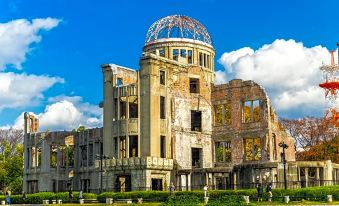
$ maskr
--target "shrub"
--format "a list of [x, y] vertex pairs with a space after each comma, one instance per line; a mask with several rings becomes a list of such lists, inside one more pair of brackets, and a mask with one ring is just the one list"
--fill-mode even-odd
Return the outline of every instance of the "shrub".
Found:
[[121, 199], [132, 199], [143, 198], [144, 200], [145, 201], [150, 200], [154, 202], [161, 202], [166, 201], [170, 193], [166, 191], [134, 191], [132, 192], [106, 192], [99, 195], [97, 197], [100, 203], [101, 202], [105, 202], [106, 198]]
[[171, 205], [169, 206], [176, 205], [197, 205], [201, 203], [201, 198], [197, 197], [199, 196], [191, 195], [186, 195], [181, 194], [173, 196], [172, 196], [168, 198], [168, 200], [164, 203], [161, 205]]
[[224, 205], [231, 206], [246, 205], [246, 204], [242, 198], [243, 197], [233, 195], [231, 196], [223, 196], [216, 198], [211, 198], [209, 202], [208, 201], [208, 206], [217, 206]]

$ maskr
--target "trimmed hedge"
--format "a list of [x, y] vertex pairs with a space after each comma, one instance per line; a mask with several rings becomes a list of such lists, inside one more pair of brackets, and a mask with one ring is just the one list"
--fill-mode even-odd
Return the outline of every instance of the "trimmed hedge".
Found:
[[[162, 205], [176, 205], [180, 203], [183, 205], [188, 204], [195, 205], [197, 200], [203, 203], [204, 191], [198, 190], [194, 191], [181, 191], [175, 192], [175, 196], [171, 197], [169, 192], [163, 191], [139, 191], [119, 193], [108, 192], [98, 195], [98, 200], [104, 203], [106, 198], [121, 199], [131, 199], [142, 198], [146, 201], [158, 202], [162, 202], [167, 201]], [[301, 200], [303, 199], [317, 201], [322, 201], [326, 200], [326, 195], [333, 195], [333, 200], [339, 200], [339, 185], [334, 186], [326, 186], [284, 190], [285, 189], [273, 189], [273, 200], [279, 202], [283, 201], [283, 196], [290, 196], [291, 200]], [[256, 189], [248, 189], [244, 190], [213, 190], [209, 191], [209, 205], [240, 205], [244, 204], [242, 196], [249, 196], [252, 202], [256, 201], [257, 195]], [[264, 200], [267, 198], [264, 193]]]
[[[194, 191], [177, 191], [173, 197], [168, 191], [138, 191], [117, 193], [111, 192], [106, 192], [99, 195], [91, 193], [84, 193], [83, 195], [84, 199], [97, 199], [101, 202], [105, 202], [106, 198], [121, 199], [132, 199], [143, 198], [145, 202], [164, 202], [164, 205], [195, 205], [203, 202], [204, 192], [200, 190]], [[291, 200], [303, 200], [322, 201], [326, 200], [326, 195], [333, 195], [333, 200], [339, 200], [339, 185], [334, 186], [326, 186], [284, 190], [285, 189], [273, 189], [273, 201], [282, 201], [284, 196], [290, 196]], [[256, 189], [248, 189], [244, 190], [213, 190], [209, 191], [209, 205], [240, 205], [244, 204], [242, 196], [249, 196], [252, 202], [256, 199], [257, 193]], [[68, 192], [57, 193], [47, 192], [40, 192], [42, 193], [28, 194], [25, 202], [22, 198], [22, 195], [11, 195], [12, 204], [41, 204], [43, 200], [56, 200], [60, 199], [64, 202], [68, 202]], [[77, 200], [79, 192], [73, 192], [73, 201]], [[0, 195], [0, 201], [6, 199], [5, 195]]]
[[[61, 199], [64, 203], [68, 201], [68, 192], [55, 193], [51, 192], [42, 192], [38, 193], [30, 194], [25, 195], [28, 197], [24, 200], [22, 199], [22, 195], [11, 195], [11, 203], [14, 204], [42, 204], [43, 199], [44, 200], [57, 200]], [[85, 199], [97, 199], [97, 195], [92, 193], [83, 193], [84, 200]], [[73, 201], [77, 199], [79, 192], [73, 192]], [[6, 196], [2, 195], [0, 197], [0, 201], [6, 199]]]
[[121, 199], [132, 199], [143, 198], [145, 202], [146, 201], [149, 200], [153, 202], [162, 202], [167, 200], [170, 194], [166, 191], [134, 191], [130, 192], [106, 192], [98, 195], [98, 201], [104, 203], [106, 199], [106, 198]]

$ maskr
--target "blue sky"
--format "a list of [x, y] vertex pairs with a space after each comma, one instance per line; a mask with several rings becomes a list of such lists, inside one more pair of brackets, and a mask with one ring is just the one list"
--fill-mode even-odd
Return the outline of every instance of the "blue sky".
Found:
[[[339, 29], [337, 25], [339, 18], [337, 10], [339, 2], [334, 0], [330, 1], [295, 0], [273, 1], [266, 0], [258, 1], [226, 1], [208, 0], [186, 1], [173, 0], [169, 1], [115, 1], [107, 0], [93, 1], [89, 0], [73, 1], [60, 0], [56, 1], [36, 0], [32, 1], [16, 0], [1, 0], [0, 5], [0, 23], [4, 25], [19, 19], [24, 19], [30, 22], [38, 18], [45, 19], [49, 17], [55, 19], [58, 23], [46, 29], [41, 29], [35, 33], [41, 40], [26, 44], [30, 50], [25, 52], [25, 59], [20, 61], [21, 70], [8, 59], [0, 72], [8, 73], [44, 76], [50, 78], [62, 78], [41, 90], [41, 95], [35, 98], [27, 104], [16, 106], [4, 106], [1, 110], [1, 96], [0, 100], [0, 125], [13, 125], [17, 117], [24, 111], [30, 111], [36, 114], [46, 113], [46, 106], [50, 106], [62, 101], [68, 101], [73, 104], [86, 119], [95, 118], [100, 119], [100, 112], [94, 108], [102, 99], [102, 76], [100, 65], [104, 63], [114, 63], [128, 67], [138, 69], [138, 63], [147, 30], [150, 25], [159, 18], [173, 14], [181, 14], [189, 16], [204, 24], [212, 37], [214, 47], [216, 51], [216, 62], [217, 78], [220, 83], [225, 82], [233, 77], [252, 78], [266, 87], [276, 107], [291, 101], [296, 106], [277, 109], [278, 115], [293, 118], [309, 115], [321, 116], [323, 108], [314, 110], [314, 108], [323, 106], [319, 102], [305, 109], [306, 102], [299, 102], [292, 98], [293, 94], [283, 96], [284, 91], [277, 86], [277, 81], [285, 83], [285, 79], [275, 79], [275, 85], [264, 81], [268, 66], [280, 59], [269, 59], [267, 63], [257, 66], [263, 74], [258, 76], [247, 74], [251, 72], [249, 66], [239, 67], [235, 64], [247, 60], [257, 62], [265, 57], [259, 56], [268, 52], [295, 49], [307, 56], [311, 53], [311, 59], [317, 57], [318, 61], [303, 59], [294, 65], [287, 65], [292, 76], [297, 72], [296, 79], [310, 71], [297, 66], [314, 65], [327, 60], [327, 49], [334, 49], [338, 38]], [[318, 94], [310, 94], [313, 89], [310, 84], [316, 84], [315, 76], [309, 76], [306, 84], [287, 83], [281, 87], [289, 91], [299, 87], [300, 93], [294, 94], [294, 98], [309, 94], [308, 100], [312, 102]], [[61, 129], [63, 125], [51, 125], [50, 128]], [[0, 47], [0, 63], [2, 53], [6, 53], [5, 49]], [[224, 59], [217, 63], [224, 53]], [[269, 45], [268, 49], [262, 46]], [[315, 48], [319, 44], [321, 48]]]

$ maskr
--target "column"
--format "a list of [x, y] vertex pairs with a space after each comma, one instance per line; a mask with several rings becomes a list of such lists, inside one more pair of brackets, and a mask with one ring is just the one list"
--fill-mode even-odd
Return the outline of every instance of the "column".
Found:
[[318, 166], [316, 169], [316, 178], [317, 184], [316, 182], [317, 186], [320, 186], [320, 181], [321, 183], [320, 179], [319, 168]]
[[305, 173], [305, 187], [308, 187], [308, 180], [309, 182], [308, 177], [308, 168], [306, 168], [304, 169]]

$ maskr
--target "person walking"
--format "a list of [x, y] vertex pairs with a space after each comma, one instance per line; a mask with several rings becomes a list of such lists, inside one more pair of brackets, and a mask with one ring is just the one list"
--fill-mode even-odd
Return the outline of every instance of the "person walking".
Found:
[[260, 182], [257, 186], [257, 190], [258, 196], [257, 202], [262, 201], [263, 191], [263, 187]]
[[73, 197], [73, 192], [71, 186], [68, 193], [69, 204], [70, 203], [72, 203]]
[[6, 201], [9, 206], [11, 203], [11, 191], [9, 190], [5, 193], [7, 193]]
[[271, 202], [272, 200], [272, 195], [273, 197], [272, 192], [272, 182], [271, 182], [267, 185], [266, 190], [267, 194], [268, 192], [268, 201]]

